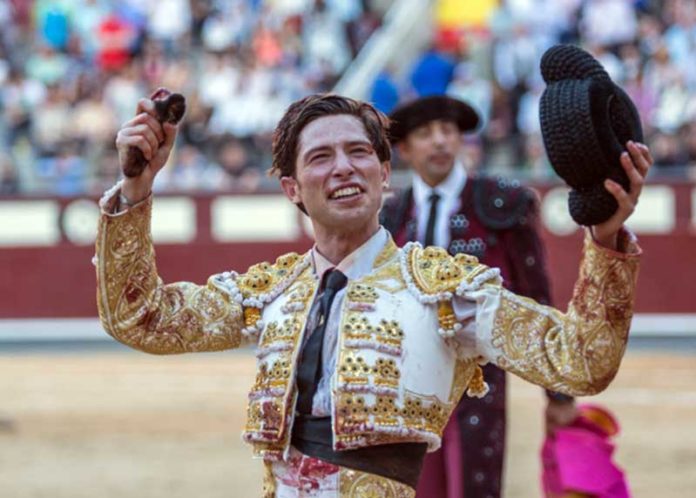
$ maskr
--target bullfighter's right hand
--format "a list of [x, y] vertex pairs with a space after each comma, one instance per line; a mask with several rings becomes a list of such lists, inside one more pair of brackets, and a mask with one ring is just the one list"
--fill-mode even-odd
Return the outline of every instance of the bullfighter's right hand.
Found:
[[122, 185], [121, 192], [131, 204], [135, 204], [148, 196], [152, 190], [152, 186], [156, 175], [167, 162], [177, 134], [177, 126], [169, 123], [159, 123], [153, 101], [145, 98], [139, 101], [137, 106], [136, 115], [133, 119], [123, 124], [117, 135], [116, 142], [120, 165], [123, 170], [130, 146], [140, 149], [148, 163], [140, 175], [131, 178], [126, 176]]

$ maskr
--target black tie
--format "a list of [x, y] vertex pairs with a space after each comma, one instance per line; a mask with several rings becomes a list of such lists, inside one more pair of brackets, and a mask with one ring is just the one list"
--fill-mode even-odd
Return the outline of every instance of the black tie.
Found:
[[440, 195], [435, 192], [432, 192], [429, 198], [430, 204], [430, 210], [425, 235], [424, 245], [427, 247], [428, 246], [434, 245], [434, 233], [437, 217], [437, 206], [440, 199]]
[[316, 319], [316, 327], [305, 344], [302, 353], [298, 368], [297, 379], [298, 394], [297, 409], [298, 413], [309, 415], [312, 410], [312, 401], [321, 377], [321, 372], [323, 340], [331, 306], [335, 296], [347, 283], [347, 277], [337, 269], [325, 272], [323, 279], [323, 292], [320, 299], [319, 308]]

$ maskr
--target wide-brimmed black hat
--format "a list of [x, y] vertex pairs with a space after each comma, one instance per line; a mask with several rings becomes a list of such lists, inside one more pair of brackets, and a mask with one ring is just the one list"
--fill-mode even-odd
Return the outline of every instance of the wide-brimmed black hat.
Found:
[[390, 114], [391, 125], [389, 131], [389, 137], [392, 144], [396, 144], [402, 140], [413, 130], [431, 121], [438, 120], [447, 120], [455, 122], [462, 133], [472, 131], [478, 127], [480, 120], [478, 113], [468, 104], [460, 100], [446, 96], [437, 95], [420, 98], [398, 107]]
[[600, 63], [588, 53], [578, 47], [570, 45], [557, 45], [546, 51], [541, 60], [541, 74], [547, 86], [542, 95], [540, 105], [540, 121], [544, 144], [552, 167], [572, 189], [569, 196], [569, 207], [571, 216], [578, 224], [588, 226], [598, 224], [610, 218], [618, 207], [616, 200], [604, 187], [604, 180], [609, 178], [619, 183], [628, 191], [630, 187], [630, 182], [620, 163], [620, 157], [628, 140], [643, 142], [643, 135], [640, 117], [636, 108], [626, 93], [612, 81]]

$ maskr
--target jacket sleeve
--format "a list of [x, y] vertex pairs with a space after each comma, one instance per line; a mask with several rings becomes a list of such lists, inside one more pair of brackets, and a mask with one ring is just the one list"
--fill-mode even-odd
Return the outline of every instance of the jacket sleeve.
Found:
[[[621, 234], [623, 252], [611, 251], [596, 244], [588, 233], [585, 240], [579, 275], [566, 313], [503, 289], [499, 279], [491, 279], [479, 286], [461, 286], [458, 290], [455, 304], [462, 327], [458, 332], [462, 339], [475, 340], [475, 349], [482, 358], [533, 383], [554, 391], [576, 396], [596, 394], [606, 388], [616, 374], [626, 346], [633, 310], [635, 288], [638, 271], [640, 250], [627, 232]], [[468, 320], [466, 310], [473, 307], [461, 302], [461, 298], [475, 305]]]
[[172, 354], [188, 352], [216, 351], [239, 347], [244, 341], [244, 320], [242, 307], [222, 285], [217, 284], [218, 278], [212, 277], [205, 286], [182, 282], [165, 285], [158, 276], [150, 231], [151, 209], [151, 197], [126, 211], [112, 215], [113, 197], [102, 201], [102, 213], [99, 223], [96, 247], [97, 298], [100, 320], [105, 330], [117, 340], [135, 349], [155, 354]]

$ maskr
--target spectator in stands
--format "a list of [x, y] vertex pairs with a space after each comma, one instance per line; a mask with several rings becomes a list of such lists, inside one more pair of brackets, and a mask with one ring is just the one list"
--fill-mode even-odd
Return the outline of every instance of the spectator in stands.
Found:
[[319, 71], [324, 73], [324, 78], [335, 79], [348, 65], [353, 55], [348, 40], [346, 30], [338, 14], [327, 7], [325, 0], [315, 0], [314, 9], [304, 21], [305, 50], [304, 54], [306, 67], [311, 71]]
[[[6, 69], [7, 84], [0, 90], [0, 130], [20, 169], [31, 168], [34, 156], [46, 155], [44, 149], [28, 150], [17, 147], [23, 134], [41, 135], [36, 147], [69, 139], [81, 139], [90, 160], [94, 160], [101, 134], [113, 116], [118, 123], [128, 120], [140, 95], [148, 95], [159, 86], [169, 86], [187, 94], [190, 124], [182, 124], [182, 144], [201, 146], [218, 135], [231, 132], [244, 139], [247, 157], [268, 161], [268, 157], [253, 150], [259, 140], [269, 132], [289, 103], [309, 92], [330, 90], [354, 55], [381, 21], [382, 4], [367, 0], [280, 0], [272, 2], [225, 2], [204, 0], [38, 0], [30, 2], [0, 2], [0, 82]], [[35, 114], [53, 116], [58, 108], [78, 118], [81, 125], [66, 135], [52, 125], [54, 118], [38, 124], [31, 122]], [[58, 83], [62, 88], [63, 103], [51, 102], [48, 110], [35, 110], [44, 100], [45, 87]], [[98, 81], [103, 90], [100, 99], [78, 88], [84, 80]], [[52, 189], [54, 185], [41, 185], [31, 180], [34, 174], [20, 175], [23, 190]], [[92, 130], [84, 124], [96, 113], [105, 113]], [[204, 60], [217, 53], [217, 68]], [[203, 147], [199, 153], [206, 155], [212, 152]]]
[[39, 157], [47, 157], [56, 155], [62, 143], [67, 139], [72, 131], [64, 125], [71, 122], [72, 116], [71, 108], [64, 89], [60, 84], [52, 84], [47, 87], [46, 97], [40, 104], [33, 108], [31, 119], [31, 141]]
[[[31, 121], [49, 85], [60, 84], [67, 109], [83, 116], [100, 106], [86, 94], [75, 89], [84, 78], [97, 81], [103, 89], [101, 108], [121, 122], [127, 121], [140, 95], [147, 95], [164, 84], [185, 93], [191, 105], [186, 119], [194, 119], [192, 126], [182, 123], [182, 143], [203, 144], [223, 132], [248, 137], [249, 156], [269, 160], [254, 149], [257, 137], [268, 133], [288, 103], [308, 93], [331, 90], [352, 59], [381, 24], [383, 15], [394, 0], [292, 0], [223, 2], [211, 0], [54, 0], [0, 1], [0, 104], [0, 132], [20, 172], [22, 191], [49, 188], [31, 182], [32, 158], [43, 152], [22, 147], [22, 139], [36, 126]], [[452, 92], [465, 98], [473, 91], [484, 115], [487, 98], [461, 79], [469, 70], [455, 71], [457, 64], [473, 64], [478, 85], [490, 87], [490, 124], [483, 138], [498, 167], [516, 167], [530, 162], [526, 140], [518, 126], [521, 101], [532, 86], [529, 75], [538, 74], [538, 57], [552, 43], [570, 41], [591, 48], [630, 93], [645, 119], [646, 136], [653, 136], [655, 126], [672, 135], [693, 116], [691, 111], [679, 110], [679, 101], [688, 107], [696, 87], [696, 48], [692, 38], [696, 23], [696, 8], [691, 0], [505, 0], [490, 22], [487, 31], [466, 32], [467, 40], [477, 38], [471, 53], [462, 58], [457, 29], [436, 30], [435, 43], [415, 62], [408, 81], [394, 81], [386, 88], [388, 100], [394, 102], [396, 88], [407, 88], [420, 95]], [[219, 57], [217, 69], [207, 60], [213, 54]], [[601, 23], [608, 17], [622, 22]]]
[[257, 189], [261, 181], [261, 173], [259, 169], [250, 164], [248, 154], [246, 149], [240, 141], [228, 138], [223, 140], [217, 155], [217, 160], [220, 167], [226, 174], [222, 185], [227, 189], [243, 192], [252, 192]]
[[250, 27], [247, 22], [248, 14], [246, 2], [236, 2], [225, 8], [214, 9], [202, 22], [201, 35], [202, 43], [206, 50], [216, 53], [220, 53], [225, 52], [241, 44], [243, 40], [249, 36], [248, 34]]
[[65, 54], [58, 52], [48, 44], [41, 44], [36, 49], [32, 55], [27, 59], [25, 68], [27, 76], [46, 85], [51, 85], [56, 84], [64, 80], [73, 62]]
[[100, 22], [97, 23], [96, 30], [85, 39], [92, 40], [96, 38], [97, 42], [96, 59], [95, 61], [99, 68], [104, 71], [118, 71], [125, 67], [130, 61], [131, 57], [131, 48], [135, 40], [136, 36], [135, 26], [128, 23], [126, 19], [114, 12], [104, 12]]
[[77, 0], [79, 15], [72, 17], [72, 37], [79, 39], [84, 55], [92, 61], [99, 48], [99, 29], [110, 12], [108, 6], [101, 0]]
[[392, 74], [389, 70], [383, 70], [377, 77], [371, 89], [370, 101], [377, 109], [386, 114], [390, 113], [399, 102], [399, 91]]
[[350, 0], [343, 3], [354, 5], [356, 11], [360, 10], [360, 14], [354, 19], [350, 19], [347, 25], [347, 33], [353, 57], [357, 56], [358, 52], [372, 35], [381, 25], [381, 15], [376, 11], [371, 9], [367, 6], [362, 6], [358, 9], [357, 7], [368, 1], [358, 2], [354, 0]]
[[45, 86], [37, 80], [26, 77], [22, 69], [16, 66], [10, 68], [6, 82], [0, 88], [0, 109], [5, 131], [5, 144], [11, 151], [19, 139], [23, 137], [29, 138], [30, 133], [31, 119], [34, 109], [44, 100], [46, 91]]
[[34, 11], [38, 29], [47, 47], [58, 52], [62, 52], [67, 47], [70, 34], [68, 17], [70, 13], [71, 2], [63, 1], [42, 1], [40, 0], [35, 3]]
[[121, 173], [119, 161], [116, 151], [115, 145], [112, 141], [105, 149], [99, 152], [94, 160], [94, 169], [93, 174], [88, 185], [88, 193], [91, 195], [98, 195], [115, 182], [117, 181]]
[[634, 0], [585, 0], [582, 11], [581, 24], [581, 31], [586, 42], [590, 44], [613, 48], [619, 45], [633, 41], [636, 36], [638, 25], [637, 13], [634, 4]]
[[118, 128], [119, 123], [113, 110], [103, 99], [103, 89], [94, 82], [88, 86], [74, 107], [72, 123], [74, 128], [73, 131], [75, 137], [85, 143], [91, 145], [102, 146], [108, 142]]
[[435, 45], [428, 49], [415, 64], [410, 77], [410, 82], [413, 90], [417, 96], [422, 97], [434, 95], [442, 95], [446, 93], [448, 86], [451, 82], [455, 67], [455, 63], [454, 59], [451, 55], [440, 50]]
[[53, 185], [53, 189], [56, 194], [66, 196], [79, 195], [86, 192], [88, 173], [87, 163], [83, 157], [80, 145], [76, 140], [65, 139], [55, 145], [55, 150], [50, 155], [46, 155], [36, 160], [36, 174], [41, 181], [43, 185]]
[[11, 195], [19, 193], [19, 178], [17, 169], [10, 156], [6, 154], [0, 154], [0, 195]]
[[135, 60], [131, 62], [109, 77], [104, 88], [104, 99], [109, 106], [113, 109], [119, 123], [125, 122], [127, 116], [132, 115], [132, 110], [137, 103], [139, 95], [148, 94], [148, 90], [139, 76], [138, 72], [140, 68]]
[[661, 174], [669, 173], [673, 174], [677, 172], [676, 168], [684, 165], [687, 159], [681, 145], [679, 136], [675, 133], [667, 133], [658, 131], [651, 136], [652, 149], [656, 163], [659, 169], [656, 173]]
[[184, 45], [187, 41], [188, 34], [191, 24], [191, 13], [189, 0], [147, 0], [144, 4], [147, 17], [147, 33], [155, 40], [162, 43], [163, 48], [168, 55], [177, 54], [183, 49]]
[[454, 71], [454, 77], [447, 87], [446, 93], [455, 98], [470, 103], [480, 116], [482, 121], [481, 128], [485, 128], [490, 119], [493, 94], [493, 90], [491, 82], [487, 79], [482, 77], [478, 74], [479, 70], [474, 64], [468, 61], [463, 61], [458, 64]]
[[209, 162], [199, 149], [191, 145], [184, 145], [178, 149], [178, 154], [172, 160], [173, 165], [162, 172], [155, 182], [154, 189], [159, 192], [166, 191], [184, 192], [189, 191], [206, 191], [223, 190], [225, 186], [225, 172], [219, 167]]

